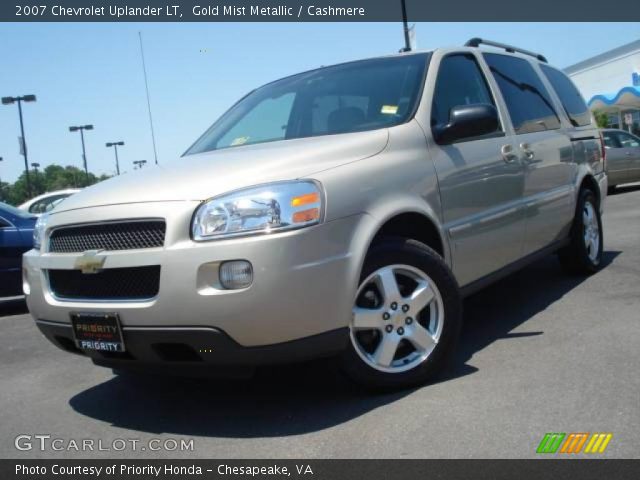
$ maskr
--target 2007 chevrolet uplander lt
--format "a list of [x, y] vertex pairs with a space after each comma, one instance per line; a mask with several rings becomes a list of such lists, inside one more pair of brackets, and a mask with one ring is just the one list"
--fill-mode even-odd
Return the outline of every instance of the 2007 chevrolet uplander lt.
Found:
[[598, 270], [603, 249], [601, 214], [607, 188], [602, 141], [584, 101], [570, 80], [538, 54], [474, 38], [465, 47], [395, 55], [322, 68], [275, 81], [248, 94], [223, 115], [186, 153], [182, 161], [114, 178], [74, 195], [37, 223], [35, 249], [24, 255], [24, 286], [29, 308], [42, 332], [59, 348], [90, 357], [97, 364], [122, 372], [154, 370], [169, 373], [203, 374], [262, 364], [336, 355], [349, 376], [368, 387], [395, 388], [421, 384], [440, 371], [451, 354], [461, 326], [461, 297], [541, 256], [557, 251], [563, 266], [585, 275]]

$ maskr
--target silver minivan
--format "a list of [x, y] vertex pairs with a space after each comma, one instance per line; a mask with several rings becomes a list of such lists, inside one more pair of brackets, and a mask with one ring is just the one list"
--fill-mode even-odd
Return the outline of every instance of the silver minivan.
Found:
[[118, 372], [206, 375], [272, 363], [297, 361], [322, 356], [337, 356], [347, 375], [367, 387], [390, 389], [422, 384], [441, 372], [452, 353], [462, 324], [462, 297], [546, 254], [557, 253], [562, 265], [579, 274], [593, 274], [601, 263], [603, 241], [601, 215], [607, 188], [602, 139], [578, 90], [562, 72], [548, 65], [543, 56], [503, 44], [473, 38], [463, 47], [412, 52], [324, 67], [275, 81], [251, 92], [235, 104], [177, 161], [114, 178], [75, 194], [37, 222], [35, 248], [24, 256], [23, 281], [29, 309], [40, 329], [56, 346]]

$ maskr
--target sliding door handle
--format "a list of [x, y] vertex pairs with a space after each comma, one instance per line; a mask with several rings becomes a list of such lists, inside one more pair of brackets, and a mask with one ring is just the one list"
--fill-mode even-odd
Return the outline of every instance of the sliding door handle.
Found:
[[530, 144], [526, 143], [520, 143], [520, 148], [524, 154], [525, 158], [528, 162], [533, 160], [535, 156], [535, 152], [531, 149]]

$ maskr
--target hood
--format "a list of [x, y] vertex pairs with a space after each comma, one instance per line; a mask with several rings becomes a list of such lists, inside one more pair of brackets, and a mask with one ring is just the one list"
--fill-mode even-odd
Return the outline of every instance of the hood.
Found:
[[382, 130], [305, 138], [229, 148], [195, 155], [189, 155], [163, 165], [151, 166], [115, 177], [86, 189], [66, 199], [52, 213], [84, 208], [117, 204], [163, 201], [203, 200], [241, 188], [279, 180], [289, 180], [307, 177], [317, 172], [376, 155], [384, 149], [388, 140], [388, 130]]

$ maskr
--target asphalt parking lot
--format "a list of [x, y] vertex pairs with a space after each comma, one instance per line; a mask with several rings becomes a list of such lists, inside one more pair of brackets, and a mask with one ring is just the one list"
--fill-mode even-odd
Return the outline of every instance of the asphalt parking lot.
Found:
[[[606, 200], [604, 269], [586, 280], [565, 275], [554, 257], [545, 259], [469, 298], [465, 303], [465, 324], [456, 360], [449, 374], [435, 385], [400, 393], [374, 396], [361, 392], [340, 376], [330, 361], [266, 369], [250, 380], [170, 381], [164, 379], [140, 384], [119, 378], [84, 359], [61, 352], [44, 340], [21, 303], [0, 306], [0, 429], [0, 458], [157, 458], [435, 458], [534, 457], [536, 447], [546, 432], [610, 432], [614, 435], [603, 457], [640, 458], [640, 203], [640, 187], [625, 187]], [[87, 451], [18, 451], [13, 444], [19, 434], [46, 434], [65, 439], [101, 439], [108, 446], [115, 439], [194, 439], [194, 452]]]

